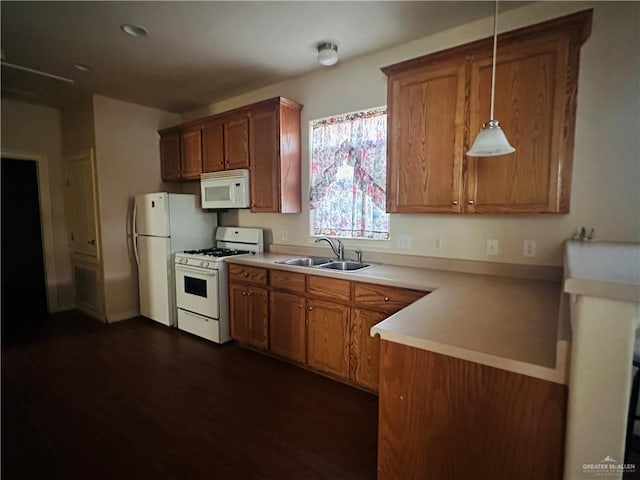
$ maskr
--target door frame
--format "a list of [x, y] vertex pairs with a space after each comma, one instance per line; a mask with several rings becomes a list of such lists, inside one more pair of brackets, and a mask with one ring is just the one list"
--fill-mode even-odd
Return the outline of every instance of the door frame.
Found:
[[39, 198], [40, 220], [42, 236], [41, 242], [43, 250], [45, 281], [45, 288], [47, 300], [47, 306], [49, 313], [57, 312], [59, 308], [57, 287], [58, 283], [55, 262], [55, 254], [53, 230], [51, 192], [50, 184], [48, 158], [47, 154], [37, 153], [21, 152], [10, 150], [0, 149], [1, 158], [30, 161], [36, 161], [36, 169]]

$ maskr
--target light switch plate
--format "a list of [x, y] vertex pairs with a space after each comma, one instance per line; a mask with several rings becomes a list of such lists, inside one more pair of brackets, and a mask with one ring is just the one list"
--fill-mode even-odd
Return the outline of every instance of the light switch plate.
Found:
[[488, 239], [486, 242], [486, 253], [487, 255], [494, 256], [498, 255], [499, 249], [499, 241], [495, 239]]
[[410, 249], [411, 247], [412, 241], [412, 237], [409, 235], [398, 235], [397, 240], [397, 244], [398, 248], [403, 249]]

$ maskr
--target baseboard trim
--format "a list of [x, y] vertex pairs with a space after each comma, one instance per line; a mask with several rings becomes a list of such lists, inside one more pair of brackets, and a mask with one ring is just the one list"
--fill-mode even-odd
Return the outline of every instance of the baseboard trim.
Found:
[[134, 318], [140, 316], [139, 310], [131, 310], [124, 312], [120, 312], [116, 314], [110, 314], [106, 316], [106, 323], [114, 323]]

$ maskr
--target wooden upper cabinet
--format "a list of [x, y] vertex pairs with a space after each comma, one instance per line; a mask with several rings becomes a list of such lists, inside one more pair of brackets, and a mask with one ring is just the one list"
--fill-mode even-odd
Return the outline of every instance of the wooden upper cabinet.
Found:
[[300, 115], [301, 105], [279, 96], [249, 110], [249, 144], [251, 164], [251, 212], [298, 213], [301, 209], [301, 188]]
[[245, 169], [249, 168], [249, 158], [248, 139], [249, 135], [247, 114], [231, 115], [230, 117], [224, 120], [224, 149], [225, 169], [229, 170], [234, 169]]
[[497, 53], [495, 114], [516, 153], [497, 157], [469, 157], [465, 155], [483, 124], [489, 120], [491, 83], [492, 37], [383, 68], [388, 77], [388, 208], [390, 212], [456, 213], [567, 213], [569, 209], [579, 58], [579, 50], [590, 34], [592, 10], [575, 14], [499, 35]]
[[224, 123], [220, 121], [216, 121], [206, 124], [202, 129], [202, 173], [220, 171], [225, 169], [224, 144]]
[[182, 168], [181, 175], [183, 179], [188, 180], [199, 179], [202, 171], [202, 138], [200, 128], [182, 132], [181, 138], [181, 162]]
[[[565, 35], [551, 35], [547, 39], [534, 38], [501, 48], [496, 67], [496, 92], [495, 115], [509, 140], [516, 149], [514, 154], [495, 157], [469, 157], [467, 207], [469, 211], [480, 213], [525, 212], [569, 212], [569, 181], [561, 182], [562, 176], [570, 176], [571, 158], [567, 158], [566, 147], [562, 139], [565, 128], [573, 129], [573, 121], [570, 126], [567, 121], [567, 97], [577, 87], [576, 78], [568, 79], [569, 38]], [[478, 132], [490, 114], [490, 99], [492, 59], [490, 55], [471, 60], [470, 132]]]
[[166, 181], [192, 180], [199, 179], [202, 169], [202, 155], [201, 130], [198, 126], [185, 129], [178, 127], [160, 130], [160, 148], [161, 170], [162, 179]]
[[424, 69], [414, 70], [389, 77], [388, 94], [389, 130], [387, 204], [388, 212], [459, 212], [461, 203], [461, 165], [464, 136], [465, 60], [461, 59], [452, 61], [448, 60], [434, 64]]
[[162, 180], [181, 180], [181, 134], [179, 129], [172, 129], [174, 130], [161, 132], [160, 145], [161, 170]]

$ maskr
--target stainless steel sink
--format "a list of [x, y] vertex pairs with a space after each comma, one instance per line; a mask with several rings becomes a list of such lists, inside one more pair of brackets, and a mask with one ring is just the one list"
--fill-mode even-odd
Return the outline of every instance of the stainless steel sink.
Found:
[[360, 270], [367, 267], [371, 266], [370, 264], [353, 261], [334, 261], [327, 264], [319, 265], [318, 268], [338, 270], [345, 271], [349, 271]]
[[311, 257], [304, 257], [294, 258], [278, 262], [277, 263], [296, 266], [302, 266], [313, 267], [318, 266], [324, 264], [328, 264], [334, 260], [327, 257]]

